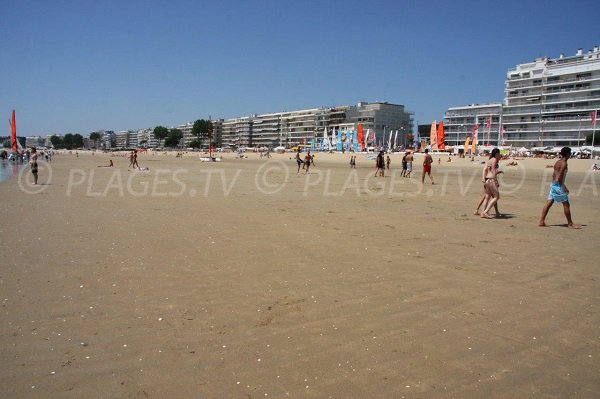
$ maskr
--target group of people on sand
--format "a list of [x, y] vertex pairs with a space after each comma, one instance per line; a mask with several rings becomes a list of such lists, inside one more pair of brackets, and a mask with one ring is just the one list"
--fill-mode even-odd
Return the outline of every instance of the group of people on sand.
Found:
[[[567, 222], [567, 227], [574, 229], [580, 229], [582, 225], [574, 224], [572, 219], [568, 195], [569, 191], [565, 184], [568, 167], [568, 160], [571, 156], [571, 148], [565, 147], [560, 150], [560, 159], [556, 161], [553, 167], [553, 175], [546, 204], [544, 205], [539, 222], [539, 227], [547, 227], [545, 220], [550, 209], [555, 202], [562, 203], [564, 212]], [[498, 176], [503, 172], [498, 169], [501, 157], [499, 148], [494, 148], [490, 154], [489, 158], [482, 171], [482, 180], [484, 191], [482, 197], [476, 207], [474, 214], [479, 215], [483, 218], [490, 219], [489, 212], [493, 206], [497, 217], [501, 216], [498, 207], [498, 202], [500, 198]]]
[[295, 158], [297, 163], [297, 167], [298, 167], [297, 173], [299, 173], [301, 167], [307, 174], [309, 171], [309, 169], [311, 165], [315, 166], [314, 161], [314, 155], [311, 155], [310, 150], [308, 150], [306, 155], [305, 156], [303, 160], [301, 156], [301, 151], [302, 150], [298, 149]]
[[[568, 160], [571, 156], [571, 148], [565, 147], [560, 150], [560, 157], [553, 166], [553, 177], [546, 203], [543, 208], [539, 222], [539, 227], [546, 227], [545, 220], [550, 209], [555, 202], [562, 203], [565, 216], [567, 220], [567, 227], [580, 230], [581, 225], [573, 224], [568, 196], [569, 191], [565, 184], [568, 167]], [[501, 215], [497, 207], [500, 197], [498, 176], [504, 172], [499, 170], [499, 162], [501, 158], [500, 149], [494, 148], [491, 152], [482, 170], [483, 194], [476, 207], [474, 214], [490, 220], [489, 212], [493, 206], [497, 218]], [[311, 165], [314, 165], [314, 158], [309, 149], [303, 160], [299, 149], [295, 157], [298, 167], [297, 174], [301, 167], [308, 173]], [[380, 151], [376, 159], [376, 169], [375, 176], [384, 176], [385, 168], [389, 169], [391, 161], [389, 156], [384, 160], [384, 151]], [[35, 146], [30, 151], [29, 163], [35, 184], [38, 185], [38, 156]], [[433, 185], [434, 183], [431, 173], [432, 157], [426, 148], [423, 163], [423, 171], [421, 182], [424, 183], [425, 176], [428, 175]], [[402, 177], [409, 177], [412, 172], [413, 155], [408, 151], [402, 158]], [[148, 170], [148, 168], [140, 168], [137, 159], [137, 150], [133, 150], [130, 154], [130, 162], [129, 167], [140, 170]], [[351, 168], [356, 168], [356, 156], [352, 156], [350, 162]], [[97, 167], [114, 167], [112, 158], [107, 165], [100, 165]]]

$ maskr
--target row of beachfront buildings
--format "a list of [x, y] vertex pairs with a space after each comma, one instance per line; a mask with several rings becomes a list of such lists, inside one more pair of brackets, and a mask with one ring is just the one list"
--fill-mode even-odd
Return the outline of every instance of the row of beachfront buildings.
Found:
[[[520, 64], [506, 73], [503, 102], [450, 107], [444, 114], [445, 140], [448, 145], [459, 145], [477, 128], [479, 143], [525, 147], [570, 145], [579, 146], [584, 144], [586, 136], [593, 132], [592, 112], [600, 109], [600, 48], [596, 46], [585, 53], [581, 48], [572, 56], [561, 55], [554, 59], [544, 57], [528, 63]], [[397, 145], [411, 146], [419, 137], [414, 121], [414, 114], [401, 105], [384, 102], [361, 102], [355, 105], [328, 107], [245, 116], [236, 118], [213, 120], [213, 145], [217, 147], [259, 146], [272, 147], [283, 146], [288, 148], [297, 145], [322, 140], [325, 132], [330, 138], [334, 131], [348, 132], [356, 130], [360, 123], [365, 131], [375, 132], [377, 143], [381, 143], [393, 132], [398, 132]], [[160, 147], [161, 143], [154, 138], [153, 128], [130, 131], [113, 132], [100, 130], [102, 139], [97, 143], [86, 141], [86, 146], [107, 148]], [[179, 147], [186, 148], [194, 139], [191, 122], [176, 127], [184, 133]]]

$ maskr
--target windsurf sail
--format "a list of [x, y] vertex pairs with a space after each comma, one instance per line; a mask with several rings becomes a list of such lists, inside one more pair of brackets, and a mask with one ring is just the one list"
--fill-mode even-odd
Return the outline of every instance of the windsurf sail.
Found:
[[436, 125], [436, 121], [433, 121], [431, 125], [430, 132], [430, 142], [431, 150], [436, 150], [438, 149], [437, 136]]
[[438, 149], [441, 150], [445, 150], [445, 146], [444, 141], [445, 137], [444, 136], [444, 126], [443, 121], [440, 121], [437, 131], [437, 141]]
[[16, 124], [15, 109], [14, 111], [13, 109], [12, 114], [10, 121], [11, 131], [11, 147], [13, 152], [17, 152], [18, 145], [16, 133]]

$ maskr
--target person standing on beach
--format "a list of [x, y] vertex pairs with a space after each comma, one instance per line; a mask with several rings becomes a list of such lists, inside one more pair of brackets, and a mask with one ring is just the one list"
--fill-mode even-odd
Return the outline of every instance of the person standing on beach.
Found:
[[390, 168], [391, 160], [388, 154], [386, 157], [386, 167], [388, 171]]
[[580, 229], [582, 225], [577, 225], [573, 223], [570, 210], [570, 205], [568, 197], [569, 191], [566, 186], [565, 183], [568, 167], [567, 162], [571, 155], [571, 149], [568, 147], [563, 147], [560, 152], [561, 157], [555, 164], [553, 168], [553, 180], [551, 184], [547, 202], [543, 208], [539, 224], [540, 227], [546, 227], [545, 220], [550, 208], [554, 202], [559, 202], [563, 204], [564, 213], [567, 220], [567, 227], [574, 229]]
[[38, 185], [38, 165], [37, 161], [38, 157], [34, 146], [31, 150], [31, 155], [29, 161], [31, 168], [31, 172], [34, 178], [34, 185]]
[[[491, 218], [488, 213], [493, 205], [496, 211], [496, 216], [500, 215], [496, 204], [500, 200], [499, 185], [497, 178], [498, 172], [498, 163], [501, 156], [499, 148], [494, 148], [491, 153], [489, 159], [484, 168], [482, 174], [482, 178], [484, 185], [484, 195], [480, 203], [485, 207], [481, 213], [481, 218]], [[475, 210], [478, 211], [479, 207]]]
[[379, 176], [384, 177], [385, 164], [384, 157], [384, 153], [382, 149], [377, 156], [376, 161], [376, 168], [375, 177]]
[[409, 178], [412, 176], [410, 176], [412, 172], [412, 168], [414, 157], [411, 152], [407, 152], [406, 156], [406, 160], [407, 172], [404, 176]]
[[134, 150], [133, 153], [133, 167], [139, 169], [139, 166], [137, 158], [137, 150]]
[[309, 150], [306, 155], [304, 160], [304, 164], [303, 168], [307, 169], [305, 173], [308, 173], [311, 163], [311, 158], [310, 150]]
[[298, 174], [301, 166], [302, 165], [304, 165], [304, 163], [302, 159], [301, 158], [300, 152], [300, 148], [298, 148], [295, 159], [296, 159], [297, 164], [298, 168], [297, 172]]
[[434, 184], [433, 178], [431, 174], [431, 166], [433, 162], [433, 158], [432, 157], [429, 153], [429, 149], [425, 149], [425, 157], [423, 162], [423, 166], [422, 183], [424, 183], [424, 179], [426, 174], [429, 175], [432, 184]]
[[401, 163], [402, 161], [402, 169], [401, 176], [404, 177], [406, 176], [407, 168], [407, 156], [408, 152], [406, 153], [405, 153], [403, 157]]
[[[481, 198], [473, 213], [475, 215], [480, 215], [479, 211], [482, 206], [485, 210], [489, 196], [486, 191], [485, 186], [485, 175], [487, 167], [487, 165], [483, 167], [482, 174], [482, 181], [484, 184], [484, 190]], [[497, 200], [494, 204], [495, 211], [497, 217], [502, 215], [499, 213], [498, 206], [498, 202]], [[503, 171], [497, 170], [497, 175], [500, 174], [504, 173]]]
[[132, 150], [130, 153], [129, 159], [130, 161], [130, 165], [129, 163], [128, 168], [131, 167], [133, 167], [134, 163], [134, 154]]

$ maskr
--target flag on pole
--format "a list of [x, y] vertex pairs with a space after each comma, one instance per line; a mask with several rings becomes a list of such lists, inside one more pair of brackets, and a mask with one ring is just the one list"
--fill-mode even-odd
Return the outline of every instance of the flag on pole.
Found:
[[491, 128], [491, 116], [486, 120], [486, 124], [485, 127], [487, 128]]
[[591, 117], [591, 121], [593, 125], [596, 125], [597, 112], [595, 109], [593, 112], [592, 110]]
[[478, 131], [479, 125], [475, 125], [472, 127], [471, 134], [472, 139], [473, 141], [476, 137], [478, 133]]

